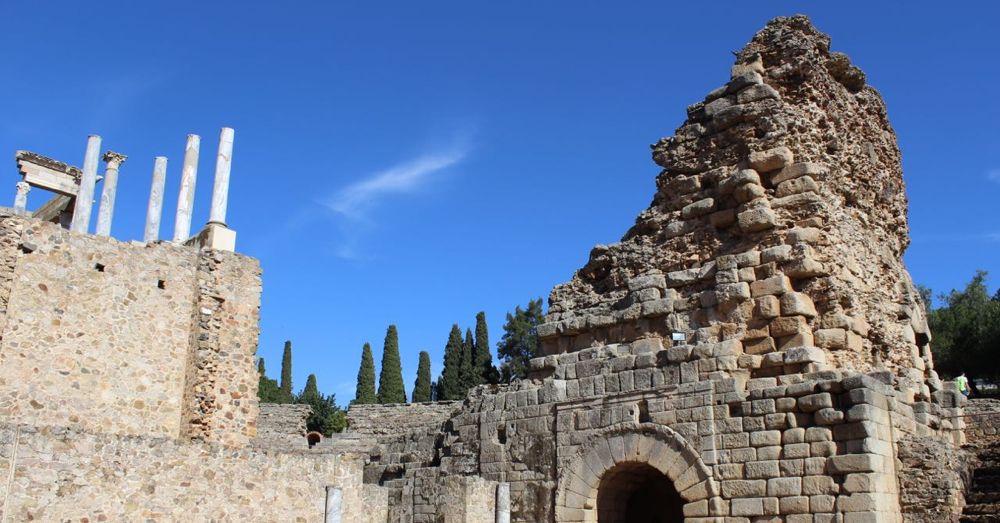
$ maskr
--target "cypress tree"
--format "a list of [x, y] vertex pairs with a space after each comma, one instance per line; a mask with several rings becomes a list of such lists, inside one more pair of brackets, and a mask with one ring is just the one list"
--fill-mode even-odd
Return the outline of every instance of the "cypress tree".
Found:
[[384, 345], [377, 398], [379, 404], [406, 403], [405, 387], [403, 382], [401, 364], [398, 343], [398, 333], [395, 325], [390, 325], [387, 330]]
[[456, 399], [464, 398], [469, 389], [478, 384], [478, 375], [474, 363], [475, 356], [474, 352], [475, 350], [473, 337], [471, 329], [467, 329], [465, 339], [462, 345], [462, 354], [460, 370], [461, 398]]
[[284, 349], [282, 361], [280, 383], [280, 390], [282, 399], [281, 403], [290, 403], [293, 401], [292, 384], [292, 346], [291, 341], [286, 341], [284, 345]]
[[461, 398], [460, 370], [462, 357], [462, 336], [460, 328], [457, 324], [453, 324], [448, 339], [445, 349], [442, 373], [437, 383], [438, 391], [438, 400], [452, 400]]
[[264, 360], [261, 357], [258, 361], [258, 371], [259, 375], [258, 388], [258, 398], [261, 403], [281, 403], [281, 393], [278, 385], [276, 381], [267, 377]]
[[481, 378], [480, 383], [497, 383], [499, 378], [498, 370], [493, 366], [492, 357], [490, 351], [488, 329], [484, 312], [480, 311], [476, 316], [475, 345], [475, 350], [476, 358], [475, 363]]
[[431, 365], [429, 353], [422, 350], [419, 354], [419, 362], [417, 375], [413, 390], [412, 403], [427, 402], [431, 401], [432, 392], [431, 391]]
[[353, 403], [362, 404], [373, 404], [377, 403], [377, 398], [375, 386], [375, 370], [372, 352], [370, 344], [366, 342], [363, 347], [362, 357], [357, 379], [356, 397]]
[[302, 398], [309, 398], [319, 396], [319, 392], [317, 384], [316, 376], [314, 374], [310, 374], [307, 378], [306, 384], [300, 396]]

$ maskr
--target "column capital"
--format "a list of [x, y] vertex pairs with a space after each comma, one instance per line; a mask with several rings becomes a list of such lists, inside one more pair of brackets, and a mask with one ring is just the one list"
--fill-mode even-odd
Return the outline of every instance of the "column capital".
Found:
[[107, 163], [109, 167], [116, 168], [126, 161], [127, 155], [115, 152], [109, 150], [103, 154], [103, 161]]

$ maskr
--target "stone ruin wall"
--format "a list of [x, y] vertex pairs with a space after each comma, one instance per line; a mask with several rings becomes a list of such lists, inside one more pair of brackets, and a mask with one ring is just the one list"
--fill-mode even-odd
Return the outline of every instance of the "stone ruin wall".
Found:
[[326, 484], [339, 486], [343, 492], [344, 521], [355, 523], [385, 523], [385, 493], [379, 501], [379, 489], [361, 484], [362, 459], [356, 455], [341, 455], [310, 450], [279, 452], [188, 443], [168, 438], [98, 434], [65, 427], [41, 427], [1, 424], [0, 433], [0, 493], [0, 517], [8, 521], [262, 521], [323, 522]]
[[[531, 361], [532, 377], [505, 387], [477, 387], [437, 434], [417, 430], [384, 436], [365, 468], [365, 481], [389, 487], [389, 521], [431, 522], [452, 510], [437, 486], [457, 475], [510, 484], [512, 521], [596, 521], [601, 479], [626, 462], [648, 464], [668, 477], [682, 497], [685, 521], [894, 522], [923, 520], [931, 508], [941, 519], [956, 519], [962, 506], [960, 478], [948, 470], [913, 471], [912, 460], [919, 455], [955, 460], [962, 435], [961, 396], [934, 375], [922, 305], [900, 258], [908, 240], [899, 152], [880, 97], [843, 55], [829, 52], [829, 38], [816, 31], [804, 16], [772, 20], [738, 56], [731, 81], [689, 109], [689, 119], [674, 136], [654, 145], [653, 157], [663, 168], [653, 203], [619, 244], [595, 247], [588, 264], [551, 294], [548, 321], [538, 329], [546, 356]], [[673, 346], [673, 332], [686, 333], [686, 341]]]
[[305, 450], [305, 440], [266, 441], [274, 432], [258, 435], [256, 354], [261, 286], [258, 261], [235, 253], [158, 242], [148, 244], [120, 242], [110, 238], [78, 234], [6, 209], [0, 209], [0, 392], [0, 500], [0, 518], [9, 521], [324, 521], [327, 485], [342, 489], [343, 522], [385, 523], [388, 499], [385, 488], [362, 484], [364, 455], [349, 447]]
[[462, 401], [440, 401], [429, 403], [352, 405], [347, 413], [348, 421], [347, 433], [369, 435], [373, 436], [396, 435], [412, 431], [437, 430], [448, 420], [453, 412], [460, 408]]
[[108, 238], [73, 234], [53, 224], [4, 213], [0, 218], [0, 248], [3, 307], [0, 357], [0, 416], [11, 422], [43, 426], [73, 426], [104, 433], [196, 438], [231, 445], [244, 445], [254, 435], [257, 412], [255, 358], [261, 274], [256, 260], [231, 253], [184, 248], [167, 243], [134, 246]]
[[306, 437], [307, 431], [307, 419], [312, 411], [309, 405], [259, 403], [259, 415], [256, 422], [257, 432], [251, 444], [256, 447], [263, 447], [279, 449], [305, 449], [309, 447]]
[[572, 281], [553, 289], [547, 323], [538, 329], [548, 355], [650, 336], [670, 337], [671, 332], [687, 333], [693, 343], [733, 342], [744, 357], [726, 370], [752, 376], [778, 375], [789, 370], [778, 354], [792, 347], [815, 347], [805, 361], [818, 369], [893, 370], [925, 398], [941, 385], [932, 369], [928, 330], [918, 295], [900, 259], [908, 243], [905, 196], [898, 147], [881, 98], [843, 54], [829, 52], [830, 38], [816, 31], [803, 16], [767, 25], [738, 55], [731, 81], [688, 109], [688, 119], [674, 135], [653, 145], [653, 158], [662, 168], [653, 202], [619, 244], [597, 246]]

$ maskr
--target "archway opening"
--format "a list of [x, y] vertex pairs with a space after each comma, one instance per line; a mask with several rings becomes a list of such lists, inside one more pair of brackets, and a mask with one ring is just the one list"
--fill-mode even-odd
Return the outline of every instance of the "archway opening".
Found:
[[642, 463], [620, 463], [605, 473], [600, 481], [597, 503], [598, 523], [680, 523], [684, 522], [683, 509], [684, 502], [668, 477], [648, 464]]

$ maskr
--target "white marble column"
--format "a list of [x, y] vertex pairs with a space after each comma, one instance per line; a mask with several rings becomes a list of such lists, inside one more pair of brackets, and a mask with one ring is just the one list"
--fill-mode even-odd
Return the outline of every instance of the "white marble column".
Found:
[[506, 482], [502, 482], [497, 485], [496, 500], [496, 523], [510, 523], [510, 512], [511, 508], [510, 491], [510, 484]]
[[230, 178], [234, 132], [232, 128], [225, 127], [221, 130], [219, 143], [209, 223], [225, 225], [228, 199], [229, 179]]
[[185, 242], [190, 236], [191, 218], [194, 202], [200, 144], [200, 136], [193, 134], [188, 134], [182, 170], [180, 189], [178, 199], [173, 238], [174, 242]]
[[27, 197], [30, 190], [30, 186], [26, 181], [21, 181], [16, 184], [16, 194], [14, 202], [14, 209], [20, 211], [26, 211]]
[[156, 156], [154, 162], [154, 166], [146, 219], [144, 234], [144, 242], [149, 243], [158, 240], [160, 225], [162, 214], [162, 208], [166, 177], [167, 158], [162, 156]]
[[342, 519], [342, 503], [343, 493], [341, 488], [337, 487], [327, 486], [326, 491], [325, 516], [324, 523], [341, 523]]
[[100, 155], [101, 137], [97, 135], [90, 135], [88, 139], [81, 179], [74, 205], [74, 210], [70, 230], [77, 233], [86, 234], [88, 230], [92, 210], [94, 193], [97, 176], [98, 163]]
[[127, 159], [126, 155], [109, 151], [104, 154], [103, 159], [106, 163], [106, 168], [101, 197], [96, 230], [97, 236], [109, 236], [114, 210], [119, 170], [122, 163]]

